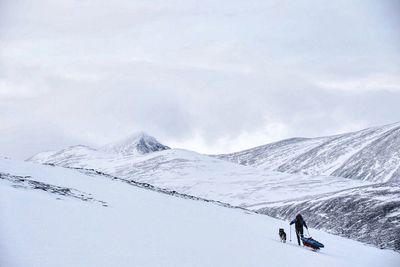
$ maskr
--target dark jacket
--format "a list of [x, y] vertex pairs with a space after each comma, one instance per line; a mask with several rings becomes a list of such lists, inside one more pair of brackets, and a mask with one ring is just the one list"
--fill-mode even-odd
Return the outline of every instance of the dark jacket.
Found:
[[293, 219], [290, 223], [290, 225], [295, 224], [295, 228], [299, 230], [304, 228], [303, 227], [303, 226], [307, 228], [308, 230], [308, 226], [307, 226], [305, 221], [304, 220], [301, 215], [297, 215], [295, 219]]

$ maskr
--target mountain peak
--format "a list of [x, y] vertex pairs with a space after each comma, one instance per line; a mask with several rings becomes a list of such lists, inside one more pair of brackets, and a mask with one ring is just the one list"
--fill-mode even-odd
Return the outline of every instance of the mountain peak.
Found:
[[134, 134], [114, 143], [107, 144], [99, 149], [110, 153], [114, 153], [126, 155], [143, 154], [170, 149], [169, 147], [162, 144], [155, 138], [142, 131]]

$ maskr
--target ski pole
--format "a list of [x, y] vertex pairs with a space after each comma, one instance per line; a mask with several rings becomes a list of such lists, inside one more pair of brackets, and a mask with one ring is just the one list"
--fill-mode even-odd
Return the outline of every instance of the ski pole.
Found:
[[290, 242], [292, 242], [291, 237], [291, 224], [290, 227]]
[[307, 229], [306, 227], [307, 231], [308, 234], [310, 238], [311, 236], [309, 232], [308, 228]]

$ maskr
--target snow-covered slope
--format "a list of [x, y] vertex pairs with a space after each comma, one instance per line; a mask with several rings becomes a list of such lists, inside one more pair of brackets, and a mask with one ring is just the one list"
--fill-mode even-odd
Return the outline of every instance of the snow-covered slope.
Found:
[[44, 161], [52, 159], [62, 159], [66, 162], [72, 162], [77, 163], [81, 161], [86, 159], [92, 155], [96, 155], [96, 157], [100, 157], [103, 154], [107, 157], [109, 157], [109, 153], [102, 153], [95, 149], [87, 146], [81, 145], [77, 145], [75, 146], [71, 146], [66, 148], [59, 151], [47, 151], [39, 153], [28, 159], [27, 161]]
[[242, 210], [230, 209], [199, 201], [187, 200], [143, 189], [101, 175], [87, 174], [63, 168], [16, 162], [9, 160], [0, 160], [0, 172], [4, 178], [0, 178], [0, 236], [0, 266], [42, 266], [83, 266], [87, 267], [116, 266], [175, 266], [230, 266], [294, 266], [300, 264], [306, 266], [363, 266], [399, 266], [400, 254], [392, 251], [376, 249], [358, 242], [310, 229], [313, 237], [323, 242], [326, 247], [318, 253], [299, 247], [293, 243], [282, 244], [278, 240], [278, 228], [284, 227], [289, 236], [288, 222], [269, 218], [263, 215], [251, 214]]
[[380, 127], [369, 128], [361, 131], [319, 138], [295, 138], [282, 141], [231, 154], [219, 155], [216, 157], [237, 163], [254, 166], [266, 170], [273, 170], [291, 173], [299, 173], [315, 175], [330, 175], [376, 182], [385, 182], [389, 181], [400, 182], [400, 123], [393, 124]]
[[[334, 194], [343, 190], [358, 188], [371, 185], [371, 183], [363, 181], [330, 176], [311, 176], [270, 171], [265, 171], [249, 166], [245, 166], [207, 156], [190, 151], [177, 149], [172, 149], [139, 156], [135, 155], [126, 156], [115, 154], [108, 154], [88, 149], [83, 153], [80, 148], [79, 153], [71, 154], [71, 150], [63, 151], [41, 158], [36, 156], [30, 160], [37, 163], [50, 164], [72, 168], [93, 169], [129, 181], [145, 182], [155, 186], [203, 198], [222, 202], [241, 207], [266, 213], [266, 209], [270, 204], [279, 201], [283, 204], [289, 201], [312, 198], [321, 194]], [[365, 213], [371, 214], [378, 222], [370, 232], [370, 238], [362, 240], [375, 245], [396, 249], [400, 249], [375, 238], [386, 225], [387, 219], [378, 212], [379, 205], [364, 205]], [[363, 236], [363, 227], [368, 228], [371, 220], [363, 220], [359, 223], [362, 227], [357, 229], [351, 236], [356, 239]], [[337, 231], [342, 225], [339, 221], [331, 227], [330, 231], [348, 236], [348, 234]], [[356, 203], [363, 196], [356, 195], [350, 200]], [[310, 218], [309, 223], [318, 227], [317, 222]], [[342, 216], [352, 216], [351, 212], [343, 213]], [[396, 235], [388, 235], [391, 240], [395, 239]], [[393, 217], [400, 220], [400, 214]], [[302, 206], [298, 206], [296, 210], [302, 210]], [[400, 196], [396, 196], [399, 201]]]
[[299, 211], [306, 217], [313, 227], [332, 233], [366, 242], [372, 242], [381, 248], [390, 247], [400, 251], [400, 187], [386, 184], [377, 184], [368, 186], [349, 189], [333, 193], [322, 194], [293, 200], [268, 203], [257, 211], [278, 218], [293, 218]]
[[345, 189], [362, 186], [368, 184], [362, 181], [345, 179], [340, 177], [295, 175], [278, 172], [262, 172], [255, 168], [232, 163], [207, 156], [191, 151], [179, 149], [172, 149], [139, 156], [135, 155], [122, 155], [108, 154], [88, 149], [83, 152], [79, 146], [79, 150], [76, 154], [74, 149], [63, 150], [52, 155], [41, 158], [37, 157], [30, 158], [32, 162], [75, 168], [92, 169], [127, 180], [149, 183], [153, 185], [183, 193], [245, 207], [278, 200], [285, 200], [313, 195], [317, 192], [323, 193], [334, 192]]

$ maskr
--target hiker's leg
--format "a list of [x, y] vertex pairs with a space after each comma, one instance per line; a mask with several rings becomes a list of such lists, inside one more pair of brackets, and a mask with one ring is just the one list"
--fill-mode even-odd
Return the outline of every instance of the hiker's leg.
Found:
[[301, 245], [300, 240], [300, 234], [297, 230], [296, 233], [298, 243], [299, 247]]

